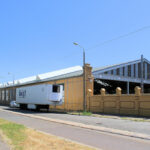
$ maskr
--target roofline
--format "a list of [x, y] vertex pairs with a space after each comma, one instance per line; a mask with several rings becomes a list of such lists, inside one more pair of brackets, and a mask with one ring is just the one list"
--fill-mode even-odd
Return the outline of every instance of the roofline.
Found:
[[[130, 65], [141, 62], [141, 59], [138, 59], [138, 60], [127, 62], [119, 64], [113, 65], [107, 67], [101, 68], [94, 68], [92, 72], [92, 73], [101, 72], [107, 71], [118, 68], [119, 67], [121, 67], [125, 65]], [[150, 60], [149, 62], [145, 57], [144, 60], [145, 61], [150, 64]]]
[[[0, 87], [0, 89], [2, 89], [16, 87], [27, 85], [38, 83], [42, 83], [47, 82], [60, 80], [72, 78], [77, 77], [81, 77], [83, 74], [82, 70], [81, 73], [79, 75], [75, 75], [68, 77], [57, 78], [58, 76], [47, 79], [41, 80], [36, 80], [24, 83], [17, 84], [13, 85], [11, 85]], [[77, 71], [75, 72], [80, 72], [78, 71]]]
[[[40, 80], [39, 75], [37, 75], [35, 80], [31, 81], [28, 81], [23, 83], [19, 83], [19, 80], [15, 80], [16, 83], [13, 85], [14, 84], [8, 85], [2, 85], [0, 88], [0, 89], [4, 88], [8, 88], [21, 86], [26, 85], [37, 83], [40, 83], [49, 81], [53, 81], [65, 79], [69, 78], [78, 77], [82, 76], [83, 74], [83, 70], [78, 70], [73, 72], [62, 74], [63, 75], [58, 75], [56, 76], [43, 79], [41, 79]], [[119, 67], [125, 66], [126, 65], [130, 65], [141, 62], [141, 59], [136, 60], [132, 61], [119, 64], [113, 65], [107, 67], [99, 68], [95, 68], [92, 70], [92, 74], [94, 74], [98, 72], [100, 73], [103, 72], [118, 68]], [[142, 58], [145, 59], [143, 60], [150, 64], [150, 60], [149, 62], [146, 58]], [[68, 76], [71, 74], [73, 74], [72, 76]], [[75, 74], [78, 73], [80, 74]], [[65, 76], [67, 77], [64, 77]]]

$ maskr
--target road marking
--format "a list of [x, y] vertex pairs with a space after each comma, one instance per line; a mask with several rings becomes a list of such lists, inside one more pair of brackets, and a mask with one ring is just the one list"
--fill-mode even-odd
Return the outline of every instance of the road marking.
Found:
[[93, 130], [109, 133], [114, 134], [126, 136], [137, 138], [148, 140], [150, 140], [150, 136], [149, 135], [133, 132], [125, 131], [117, 129], [108, 128], [106, 127], [102, 127], [90, 125], [88, 125], [81, 123], [74, 122], [61, 120], [57, 119], [47, 118], [48, 117], [37, 116], [30, 114], [26, 114], [18, 112], [16, 112], [9, 110], [5, 110], [0, 108], [0, 111], [9, 112], [15, 114], [24, 116], [32, 118], [39, 119], [52, 122], [68, 125], [72, 126], [77, 127]]

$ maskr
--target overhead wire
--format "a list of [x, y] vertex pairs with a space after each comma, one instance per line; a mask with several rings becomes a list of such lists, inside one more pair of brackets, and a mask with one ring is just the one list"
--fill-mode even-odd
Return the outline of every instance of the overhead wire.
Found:
[[123, 38], [126, 37], [127, 37], [134, 34], [138, 32], [141, 32], [142, 31], [150, 28], [150, 25], [146, 26], [145, 26], [136, 30], [132, 31], [127, 33], [111, 39], [109, 40], [105, 40], [107, 41], [101, 42], [101, 43], [94, 46], [90, 48], [86, 49], [86, 51], [89, 50], [96, 48], [109, 43]]
[[[92, 48], [87, 48], [83, 47], [85, 48], [85, 52], [89, 51], [98, 47], [102, 46], [106, 44], [108, 44], [114, 41], [116, 41], [123, 38], [130, 36], [139, 32], [141, 32], [145, 30], [150, 29], [150, 25], [146, 26], [144, 26], [140, 28], [133, 31], [129, 32], [125, 34], [120, 35], [114, 38], [101, 42], [101, 43], [91, 47]], [[72, 56], [70, 54], [65, 56], [61, 58], [65, 58], [65, 59], [69, 57], [70, 59], [70, 57], [75, 57], [73, 56], [80, 54], [78, 52], [74, 51], [72, 53], [71, 52]]]

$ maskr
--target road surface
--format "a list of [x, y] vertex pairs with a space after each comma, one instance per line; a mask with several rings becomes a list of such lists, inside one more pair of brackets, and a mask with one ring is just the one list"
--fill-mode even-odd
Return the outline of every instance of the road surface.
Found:
[[[44, 112], [39, 112], [26, 110], [14, 109], [14, 111], [26, 113], [24, 114], [32, 114], [37, 116], [41, 116], [43, 117], [55, 119], [75, 122], [82, 123], [87, 125], [91, 125], [110, 128], [116, 129], [123, 130], [131, 132], [135, 132], [143, 134], [147, 134], [150, 135], [150, 122], [146, 122], [146, 120], [142, 122], [140, 122], [129, 120], [120, 119], [108, 118], [102, 118], [98, 117], [86, 116], [72, 115], [63, 113], [49, 112], [50, 113]], [[8, 107], [4, 106], [0, 106], [0, 108], [5, 109], [11, 109]], [[147, 119], [148, 120], [150, 120], [150, 119]], [[11, 110], [13, 110], [12, 108]]]
[[19, 115], [10, 113], [11, 112], [6, 112], [0, 111], [0, 118], [1, 118], [18, 123], [23, 124], [28, 127], [29, 127], [48, 133], [58, 136], [62, 137], [88, 145], [105, 150], [150, 150], [150, 140], [145, 140], [128, 137], [119, 135], [111, 134], [106, 133], [93, 130], [85, 129], [57, 123], [42, 120]]

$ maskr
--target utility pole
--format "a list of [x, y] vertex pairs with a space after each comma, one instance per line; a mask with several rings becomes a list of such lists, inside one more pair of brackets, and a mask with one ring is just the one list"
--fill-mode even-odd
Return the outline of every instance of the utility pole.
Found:
[[85, 51], [83, 47], [83, 94], [84, 104], [83, 102], [84, 107], [84, 111], [86, 111], [86, 83], [85, 78], [86, 78], [85, 65]]
[[83, 47], [77, 43], [75, 42], [72, 44], [77, 45], [83, 50], [83, 108], [85, 112], [86, 110], [86, 84], [85, 77], [86, 79], [85, 65], [85, 51], [84, 47]]
[[144, 87], [143, 74], [143, 55], [141, 55], [141, 92], [144, 93]]

